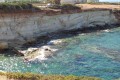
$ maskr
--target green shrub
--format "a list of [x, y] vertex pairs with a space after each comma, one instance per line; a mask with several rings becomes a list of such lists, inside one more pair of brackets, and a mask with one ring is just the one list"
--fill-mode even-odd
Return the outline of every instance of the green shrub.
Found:
[[62, 4], [61, 7], [62, 10], [70, 10], [81, 9], [80, 7], [70, 4]]
[[0, 10], [3, 11], [7, 12], [11, 11], [22, 10], [26, 10], [39, 9], [35, 7], [31, 4], [27, 3], [19, 3], [15, 2], [17, 3], [0, 3]]
[[50, 3], [59, 5], [60, 4], [60, 0], [47, 0], [47, 3]]
[[56, 5], [55, 4], [51, 6], [48, 8], [56, 9], [67, 10], [71, 10], [82, 9], [80, 7], [70, 4], [68, 4]]
[[61, 6], [59, 5], [55, 5], [57, 4], [51, 6], [48, 8], [55, 9], [61, 9]]

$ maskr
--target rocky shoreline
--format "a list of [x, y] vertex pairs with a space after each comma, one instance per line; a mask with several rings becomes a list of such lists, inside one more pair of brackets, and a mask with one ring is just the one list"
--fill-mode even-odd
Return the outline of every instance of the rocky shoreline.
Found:
[[[14, 54], [18, 56], [24, 56], [23, 60], [25, 61], [23, 62], [40, 62], [46, 60], [47, 60], [47, 58], [51, 57], [60, 49], [55, 47], [57, 46], [55, 45], [62, 45], [64, 43], [65, 45], [65, 43], [62, 39], [62, 38], [71, 37], [79, 34], [88, 33], [99, 31], [103, 30], [106, 31], [110, 29], [120, 27], [120, 24], [115, 24], [109, 25], [107, 24], [103, 26], [96, 25], [96, 28], [95, 26], [93, 27], [89, 27], [80, 29], [76, 29], [69, 31], [56, 32], [48, 34], [44, 36], [42, 36], [36, 39], [35, 41], [26, 43], [27, 44], [22, 45], [20, 49], [18, 51], [15, 47], [11, 47], [7, 44], [5, 42], [1, 43], [1, 49], [0, 53], [3, 53], [5, 56], [6, 55], [13, 55], [14, 57]], [[8, 53], [6, 54], [4, 54], [4, 53]], [[38, 44], [40, 45], [37, 45]]]
[[[39, 62], [47, 60], [49, 58], [54, 56], [61, 48], [62, 50], [61, 46], [63, 46], [67, 43], [62, 39], [69, 37], [73, 37], [79, 34], [83, 35], [89, 33], [100, 31], [102, 30], [109, 33], [109, 29], [120, 27], [120, 10], [105, 9], [101, 9], [93, 8], [92, 9], [82, 10], [63, 10], [65, 11], [59, 10], [34, 10], [36, 11], [29, 10], [15, 11], [10, 13], [1, 11], [0, 12], [0, 54], [1, 54], [8, 57], [8, 56], [15, 57], [13, 56], [18, 56], [17, 58], [22, 56], [22, 58], [25, 63], [34, 62]], [[17, 80], [26, 79], [30, 80], [32, 79], [37, 80], [41, 79], [41, 75], [37, 74], [33, 75], [35, 74], [9, 73], [0, 71], [0, 79], [3, 80]], [[69, 76], [50, 76], [47, 77], [46, 74], [44, 77], [42, 74], [43, 80], [46, 79], [53, 80], [53, 77], [56, 80], [59, 78], [59, 80], [73, 79], [72, 78], [80, 80], [84, 79], [101, 80], [101, 79], [90, 77], [75, 77], [73, 76], [69, 78]], [[107, 53], [110, 54], [110, 53], [111, 52]]]
[[[54, 33], [48, 34], [50, 35], [45, 37], [47, 37], [52, 41], [48, 41], [47, 43], [43, 43], [46, 44], [41, 47], [31, 51], [30, 54], [30, 56], [28, 56], [33, 58], [31, 59], [31, 60], [29, 58], [25, 58], [30, 60], [31, 61], [34, 61], [38, 59], [42, 59], [45, 60], [49, 57], [50, 57], [55, 54], [55, 52], [59, 50], [59, 48], [57, 49], [56, 50], [54, 46], [57, 45], [61, 45], [66, 43], [61, 39], [61, 36], [62, 38], [75, 36], [76, 35], [81, 34], [94, 32], [104, 30], [102, 31], [108, 32], [109, 29], [113, 29], [113, 26], [116, 26], [114, 28], [120, 27], [120, 24], [108, 25], [107, 24], [104, 26], [99, 26], [97, 25], [96, 27], [92, 27], [80, 29], [68, 31], [63, 31], [62, 34], [63, 36], [60, 35], [62, 33]], [[60, 38], [60, 39], [54, 39], [55, 36], [57, 38], [56, 35], [59, 35], [58, 38]], [[43, 51], [41, 52], [45, 55], [41, 57], [40, 51]], [[37, 50], [38, 52], [36, 56], [38, 57], [34, 57], [33, 57], [33, 53], [34, 55], [35, 56]], [[49, 36], [52, 36], [51, 38], [51, 40]], [[55, 35], [53, 36], [51, 35]]]
[[[40, 53], [38, 54], [46, 53], [46, 55], [42, 55], [42, 58], [50, 57], [50, 56], [55, 53], [54, 48], [51, 48], [51, 44], [56, 45], [56, 44], [58, 45], [62, 43], [63, 42], [56, 39], [62, 39], [62, 38], [74, 36], [81, 33], [89, 33], [98, 31], [103, 30], [110, 29], [118, 27], [120, 27], [119, 17], [120, 17], [120, 10], [114, 11], [106, 9], [98, 11], [98, 9], [88, 10], [81, 12], [73, 13], [67, 14], [69, 13], [63, 14], [51, 15], [47, 16], [39, 12], [32, 14], [25, 13], [24, 16], [22, 11], [22, 13], [6, 14], [1, 14], [2, 19], [1, 20], [2, 22], [0, 34], [0, 53], [4, 54], [5, 53], [10, 53], [6, 55], [12, 55], [10, 54], [12, 53], [19, 56], [24, 56], [26, 52], [27, 53], [30, 53], [37, 52], [37, 53], [42, 50], [40, 49], [44, 50]], [[30, 47], [36, 46], [36, 44], [39, 44], [38, 48], [29, 50], [29, 46]], [[44, 47], [45, 45], [48, 47], [46, 48]], [[28, 58], [25, 58], [25, 60], [28, 60]], [[52, 41], [50, 43], [50, 40], [54, 40]], [[12, 15], [11, 17], [9, 16]], [[45, 44], [50, 44], [48, 45]], [[26, 50], [28, 51], [23, 51]], [[50, 53], [49, 55], [47, 54]], [[39, 57], [41, 57], [40, 55]], [[8, 16], [5, 16], [6, 15]], [[83, 20], [84, 19], [86, 20]], [[55, 40], [57, 41], [54, 41]]]

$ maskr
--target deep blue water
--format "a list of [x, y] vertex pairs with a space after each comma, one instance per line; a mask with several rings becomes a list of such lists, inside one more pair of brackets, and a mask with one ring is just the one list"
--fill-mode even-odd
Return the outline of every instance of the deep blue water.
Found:
[[109, 32], [99, 31], [101, 32], [88, 33], [83, 35], [79, 34], [75, 36], [63, 39], [66, 43], [54, 56], [50, 58], [46, 61], [39, 63], [24, 63], [22, 59], [21, 58], [11, 57], [0, 56], [0, 70], [14, 72], [31, 72], [35, 73], [52, 74], [71, 75], [75, 75], [80, 76], [84, 75], [85, 76], [93, 76], [102, 78], [106, 80], [111, 80], [115, 79], [120, 78], [120, 28], [115, 28], [117, 29], [113, 29]]

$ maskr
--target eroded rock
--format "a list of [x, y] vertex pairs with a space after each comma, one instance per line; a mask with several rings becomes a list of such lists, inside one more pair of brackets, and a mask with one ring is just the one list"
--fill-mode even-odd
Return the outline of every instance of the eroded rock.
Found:
[[57, 50], [58, 49], [54, 49], [49, 46], [42, 46], [41, 48], [33, 49], [35, 48], [28, 49], [26, 52], [25, 59], [24, 57], [25, 62], [26, 62], [33, 61], [31, 62], [36, 61], [40, 61], [38, 62], [45, 60], [47, 60], [48, 57], [52, 57]]

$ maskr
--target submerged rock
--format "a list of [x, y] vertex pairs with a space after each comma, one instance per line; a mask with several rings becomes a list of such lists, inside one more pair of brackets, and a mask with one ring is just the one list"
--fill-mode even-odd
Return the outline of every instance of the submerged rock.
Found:
[[120, 50], [111, 49], [103, 47], [92, 45], [93, 46], [88, 46], [83, 48], [89, 51], [94, 53], [98, 53], [103, 54], [110, 58], [114, 60], [120, 61]]

